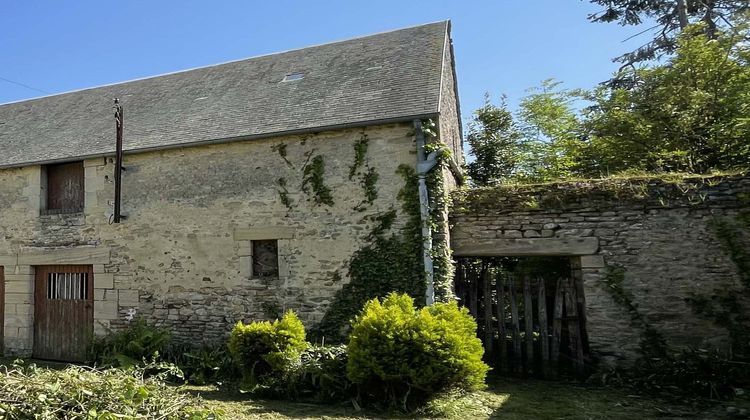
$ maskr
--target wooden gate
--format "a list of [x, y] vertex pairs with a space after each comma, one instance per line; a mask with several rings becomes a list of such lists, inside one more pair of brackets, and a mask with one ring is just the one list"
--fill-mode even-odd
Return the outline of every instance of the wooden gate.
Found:
[[535, 274], [510, 272], [488, 260], [474, 259], [458, 259], [455, 286], [457, 296], [477, 320], [479, 337], [485, 346], [485, 360], [495, 371], [549, 378], [558, 376], [563, 369], [581, 377], [586, 375], [588, 346], [585, 328], [585, 303], [580, 285], [573, 276], [557, 277]]
[[36, 266], [35, 297], [34, 339], [33, 356], [40, 359], [79, 362], [85, 361], [93, 330], [93, 271], [91, 266]]

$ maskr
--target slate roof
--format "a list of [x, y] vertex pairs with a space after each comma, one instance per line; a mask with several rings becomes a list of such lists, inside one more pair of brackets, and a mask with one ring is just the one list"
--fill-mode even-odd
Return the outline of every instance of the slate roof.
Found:
[[[125, 117], [124, 150], [129, 151], [152, 150], [206, 142], [239, 140], [369, 123], [403, 120], [435, 114], [439, 109], [442, 62], [449, 22], [445, 21], [358, 38], [122, 83], [7, 104], [0, 106], [0, 167], [22, 166], [113, 154], [115, 145], [112, 98], [118, 97], [123, 105]], [[303, 80], [281, 83], [286, 74], [304, 72]]]

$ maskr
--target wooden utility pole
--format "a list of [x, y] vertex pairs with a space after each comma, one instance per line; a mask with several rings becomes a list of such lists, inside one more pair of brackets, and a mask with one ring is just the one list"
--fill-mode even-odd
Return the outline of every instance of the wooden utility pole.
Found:
[[123, 121], [124, 115], [122, 106], [116, 97], [114, 100], [114, 114], [116, 126], [116, 145], [115, 168], [114, 174], [115, 182], [115, 195], [114, 204], [113, 223], [120, 223], [122, 217], [121, 214], [121, 191], [123, 162]]

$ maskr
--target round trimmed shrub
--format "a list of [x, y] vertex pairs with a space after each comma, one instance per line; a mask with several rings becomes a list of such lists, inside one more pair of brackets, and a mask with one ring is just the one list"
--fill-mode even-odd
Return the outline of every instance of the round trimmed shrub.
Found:
[[246, 324], [238, 322], [232, 330], [228, 343], [229, 351], [238, 365], [246, 382], [251, 385], [255, 385], [266, 376], [284, 373], [290, 365], [297, 362], [302, 351], [307, 348], [305, 327], [294, 312], [288, 310], [280, 320], [253, 322]]
[[416, 310], [412, 297], [392, 293], [382, 300], [374, 299], [367, 302], [362, 312], [353, 321], [348, 348], [349, 354], [347, 373], [350, 380], [360, 386], [360, 392], [380, 400], [387, 399], [390, 403], [407, 405], [406, 397], [422, 401], [437, 392], [449, 388], [473, 390], [482, 388], [489, 367], [481, 360], [484, 352], [481, 342], [476, 336], [476, 322], [465, 308], [460, 308], [455, 302], [439, 303]]

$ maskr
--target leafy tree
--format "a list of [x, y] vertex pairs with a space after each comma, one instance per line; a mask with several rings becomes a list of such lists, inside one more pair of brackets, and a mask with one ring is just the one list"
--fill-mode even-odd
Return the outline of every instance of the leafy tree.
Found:
[[633, 78], [639, 82], [631, 89], [600, 87], [588, 96], [595, 104], [585, 112], [585, 125], [589, 135], [588, 152], [592, 157], [583, 171], [591, 175], [634, 169], [653, 171], [683, 171], [695, 173], [746, 168], [750, 165], [750, 124], [746, 118], [750, 113], [750, 53], [747, 44], [736, 37], [722, 32], [713, 41], [706, 33], [704, 24], [688, 27], [678, 39], [676, 53], [665, 65], [633, 70]]
[[520, 161], [517, 177], [537, 181], [569, 177], [573, 174], [577, 165], [576, 160], [583, 144], [580, 140], [580, 131], [581, 123], [573, 106], [579, 95], [578, 91], [570, 91], [561, 87], [562, 83], [553, 79], [542, 81], [542, 86], [530, 90], [531, 94], [521, 100], [517, 117], [525, 140], [525, 154]]
[[499, 106], [492, 104], [489, 95], [485, 95], [485, 105], [475, 111], [473, 119], [469, 126], [467, 141], [470, 147], [469, 154], [474, 157], [473, 161], [467, 164], [467, 172], [473, 183], [479, 186], [492, 185], [510, 177], [515, 173], [522, 153], [521, 135], [514, 123], [512, 114], [507, 109], [504, 97]]
[[678, 46], [677, 39], [679, 35], [690, 23], [702, 22], [704, 35], [711, 39], [715, 39], [721, 28], [732, 28], [745, 12], [750, 11], [750, 3], [746, 0], [591, 0], [592, 3], [604, 6], [603, 11], [589, 15], [589, 20], [596, 22], [616, 22], [622, 25], [638, 25], [652, 20], [656, 24], [640, 34], [651, 31], [654, 35], [651, 40], [634, 51], [620, 56], [616, 60], [622, 62], [625, 66], [654, 59], [666, 54], [672, 54]]

